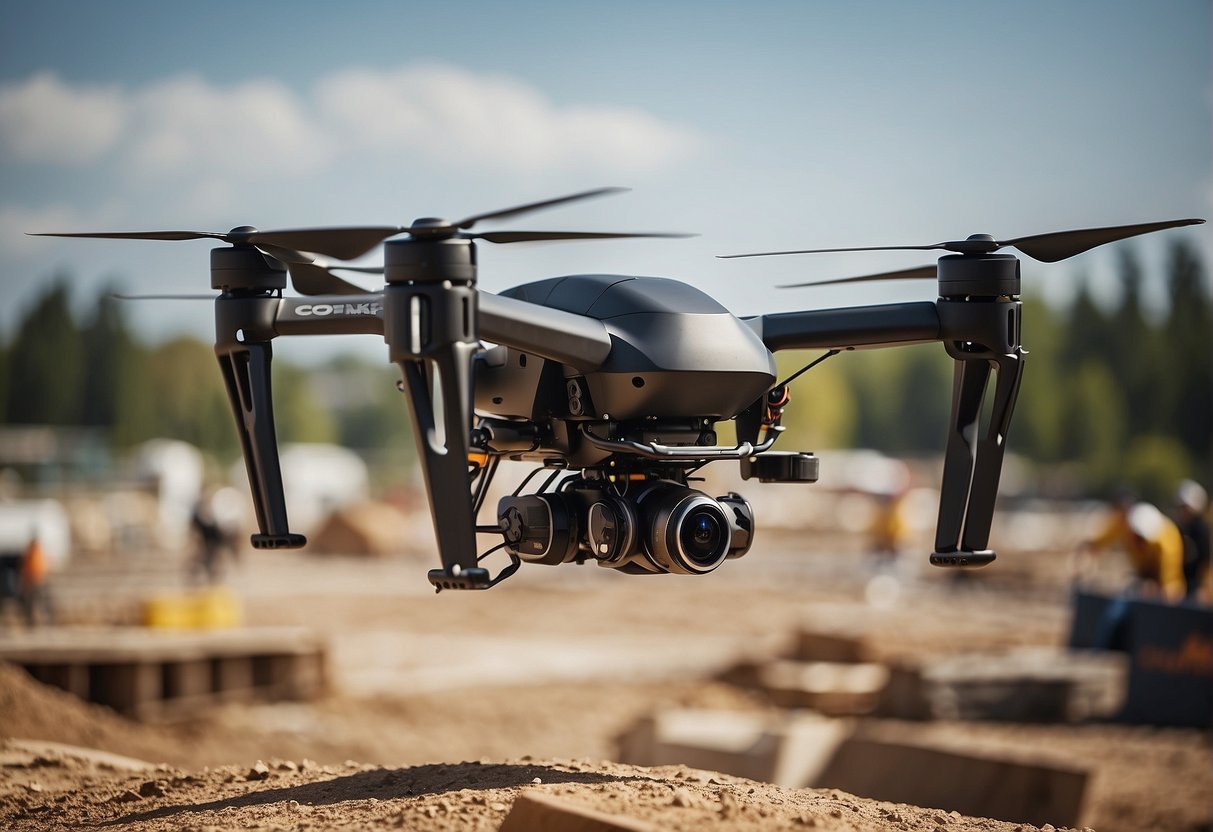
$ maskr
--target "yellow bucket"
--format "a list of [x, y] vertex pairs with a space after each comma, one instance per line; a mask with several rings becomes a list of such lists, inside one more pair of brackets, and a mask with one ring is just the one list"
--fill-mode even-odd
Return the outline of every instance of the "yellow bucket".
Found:
[[241, 626], [242, 616], [239, 601], [231, 591], [225, 588], [209, 588], [195, 592], [164, 594], [151, 597], [143, 603], [142, 622], [145, 627], [160, 629], [223, 629]]

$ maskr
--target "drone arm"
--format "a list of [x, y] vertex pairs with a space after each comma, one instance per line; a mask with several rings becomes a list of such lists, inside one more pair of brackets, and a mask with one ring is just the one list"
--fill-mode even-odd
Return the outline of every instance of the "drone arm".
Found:
[[275, 335], [285, 336], [306, 335], [361, 334], [383, 335], [383, 293], [375, 293], [358, 296], [333, 296], [286, 297], [278, 299], [272, 326]]
[[888, 346], [938, 340], [940, 336], [940, 317], [935, 302], [916, 302], [911, 303], [801, 311], [763, 315], [746, 320], [772, 352], [788, 349], [822, 349]]
[[[769, 314], [747, 320], [770, 350], [876, 347], [940, 340], [956, 363], [950, 423], [946, 449], [933, 564], [945, 566], [979, 566], [994, 560], [995, 554], [987, 548], [1008, 431], [1023, 374], [1026, 353], [1020, 346], [1020, 303], [1012, 298], [984, 299], [945, 298], [940, 301]], [[983, 406], [990, 393], [990, 378], [993, 371], [994, 381], [988, 426], [981, 428]]]
[[[490, 342], [508, 345], [588, 372], [600, 367], [611, 350], [612, 342], [605, 326], [597, 319], [486, 292], [478, 292], [479, 334]], [[272, 323], [273, 334], [282, 336], [348, 334], [384, 334], [383, 310], [384, 294], [380, 292], [361, 296], [312, 296], [305, 298], [280, 298]]]

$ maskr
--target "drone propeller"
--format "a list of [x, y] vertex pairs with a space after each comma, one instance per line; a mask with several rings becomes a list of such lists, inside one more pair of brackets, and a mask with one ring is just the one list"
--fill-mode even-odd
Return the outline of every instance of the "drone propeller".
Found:
[[937, 274], [937, 266], [933, 264], [897, 271], [874, 274], [856, 277], [842, 278], [823, 281], [816, 281], [779, 285], [781, 289], [863, 282], [900, 279], [912, 279], [935, 278]]
[[216, 299], [214, 294], [205, 295], [201, 294], [166, 294], [162, 293], [142, 294], [134, 294], [118, 292], [114, 292], [109, 296], [115, 299], [122, 300], [203, 300], [212, 301]]
[[669, 238], [693, 236], [685, 234], [554, 231], [493, 231], [482, 233], [471, 233], [467, 230], [482, 220], [505, 218], [584, 199], [626, 191], [626, 188], [607, 187], [473, 215], [456, 222], [438, 218], [421, 218], [406, 226], [376, 226], [333, 228], [297, 229], [257, 232], [249, 240], [258, 246], [277, 245], [301, 248], [344, 260], [352, 259], [363, 255], [388, 238], [404, 234], [417, 238], [430, 239], [458, 238], [496, 243], [532, 242], [589, 239], [647, 238]]
[[237, 246], [253, 245], [266, 254], [286, 264], [295, 289], [304, 295], [353, 295], [366, 294], [367, 290], [350, 283], [334, 274], [331, 270], [336, 269], [367, 273], [382, 273], [382, 267], [349, 266], [331, 261], [317, 254], [282, 245], [268, 244], [257, 240], [261, 232], [250, 226], [240, 226], [228, 232], [184, 231], [90, 232], [52, 233], [37, 233], [30, 236], [167, 241], [181, 241], [199, 239], [214, 239]]
[[[721, 259], [791, 254], [902, 250], [942, 250], [963, 254], [988, 254], [1005, 247], [1011, 247], [1038, 261], [1052, 263], [1067, 259], [1104, 244], [1159, 230], [1203, 223], [1203, 219], [1192, 218], [1122, 226], [1082, 229], [1033, 235], [999, 241], [990, 235], [982, 234], [973, 235], [964, 240], [955, 240], [928, 245], [886, 246], [763, 252], [735, 255], [723, 255]], [[888, 276], [872, 275], [859, 280], [884, 279]], [[911, 277], [892, 272], [892, 276]], [[911, 275], [920, 277], [929, 275]]]
[[435, 218], [422, 218], [407, 226], [331, 227], [261, 231], [251, 226], [240, 226], [228, 232], [176, 231], [41, 233], [33, 236], [43, 236], [172, 241], [214, 239], [236, 246], [252, 246], [286, 264], [296, 291], [306, 295], [364, 295], [368, 291], [333, 274], [333, 269], [382, 274], [383, 268], [349, 266], [326, 259], [350, 260], [365, 254], [390, 237], [406, 234], [418, 239], [440, 240], [454, 238], [500, 243], [595, 239], [643, 238], [669, 238], [695, 236], [686, 234], [559, 231], [495, 231], [475, 233], [467, 231], [480, 221], [509, 217], [584, 199], [626, 191], [626, 188], [606, 187], [473, 215], [456, 222]]

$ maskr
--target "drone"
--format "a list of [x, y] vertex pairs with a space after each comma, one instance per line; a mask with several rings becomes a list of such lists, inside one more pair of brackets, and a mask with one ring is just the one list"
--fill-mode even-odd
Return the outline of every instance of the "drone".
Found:
[[[792, 379], [777, 380], [774, 352], [793, 349], [826, 350], [813, 364], [844, 350], [939, 342], [954, 361], [954, 380], [932, 563], [943, 567], [980, 567], [996, 559], [989, 540], [1007, 435], [1024, 371], [1020, 261], [1004, 247], [1049, 264], [1128, 237], [1205, 221], [1188, 219], [1058, 232], [1001, 240], [985, 233], [929, 245], [763, 252], [732, 257], [906, 249], [943, 251], [934, 265], [815, 284], [892, 279], [936, 278], [937, 300], [736, 316], [695, 286], [662, 277], [583, 274], [538, 280], [495, 294], [478, 289], [476, 244], [689, 235], [563, 231], [470, 231], [480, 221], [509, 217], [623, 190], [602, 188], [451, 220], [424, 217], [408, 225], [273, 230], [101, 232], [40, 235], [145, 240], [213, 239], [227, 244], [210, 251], [218, 362], [234, 414], [259, 526], [250, 543], [260, 550], [304, 547], [307, 538], [289, 528], [275, 433], [271, 384], [272, 342], [282, 336], [357, 334], [382, 335], [407, 399], [442, 566], [427, 573], [436, 590], [487, 590], [526, 564], [594, 563], [630, 574], [704, 575], [751, 550], [757, 522], [751, 504], [737, 492], [715, 497], [693, 487], [695, 473], [712, 462], [737, 461], [743, 480], [807, 484], [818, 480], [819, 458], [810, 452], [775, 450]], [[511, 494], [498, 499], [495, 523], [478, 522], [501, 460], [531, 462], [536, 467]], [[335, 274], [339, 269], [383, 274], [384, 288], [370, 292]], [[348, 264], [383, 244], [383, 269]], [[719, 445], [716, 425], [732, 420], [737, 442]], [[501, 548], [510, 561], [494, 575], [483, 563]], [[501, 535], [501, 543], [481, 554], [477, 534]], [[300, 297], [284, 296], [288, 278]]]

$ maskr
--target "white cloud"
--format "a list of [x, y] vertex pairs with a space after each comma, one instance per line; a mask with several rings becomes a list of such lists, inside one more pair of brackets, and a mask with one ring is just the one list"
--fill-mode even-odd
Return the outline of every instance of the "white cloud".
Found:
[[539, 91], [510, 77], [474, 73], [450, 67], [420, 66], [384, 73], [362, 70], [342, 71], [318, 83], [314, 99], [323, 123], [341, 129], [347, 146], [403, 153], [419, 153], [441, 162], [453, 161], [531, 171], [587, 164], [614, 170], [653, 169], [700, 149], [704, 141], [692, 132], [635, 109], [601, 106], [559, 107]]
[[171, 79], [148, 88], [133, 96], [131, 135], [128, 151], [131, 167], [148, 176], [171, 176], [186, 170], [206, 172], [223, 171], [234, 174], [295, 174], [314, 169], [329, 157], [328, 143], [322, 131], [317, 129], [307, 103], [276, 81], [249, 81], [227, 88], [218, 88], [197, 77], [187, 76]]
[[50, 73], [34, 74], [26, 81], [0, 87], [0, 146], [17, 161], [80, 165], [92, 162], [115, 146], [129, 117], [129, 99], [117, 87], [69, 86]]
[[33, 207], [13, 205], [0, 206], [0, 240], [4, 241], [6, 253], [22, 255], [47, 251], [54, 244], [46, 239], [29, 235], [39, 233], [69, 231], [84, 227], [94, 227], [90, 223], [104, 222], [104, 217], [110, 213], [108, 208], [86, 217], [78, 211], [66, 206], [58, 205], [43, 207]]
[[386, 163], [405, 157], [491, 169], [531, 173], [586, 165], [607, 171], [651, 170], [670, 164], [704, 146], [698, 134], [636, 109], [610, 106], [559, 106], [537, 89], [515, 79], [439, 66], [414, 66], [391, 71], [343, 70], [319, 81], [311, 91], [300, 95], [275, 80], [257, 80], [221, 87], [195, 76], [180, 76], [136, 90], [69, 84], [46, 72], [0, 88], [0, 147], [11, 160], [77, 166], [109, 156], [122, 174], [142, 182], [179, 182], [219, 176], [269, 178], [319, 172], [350, 156]]

